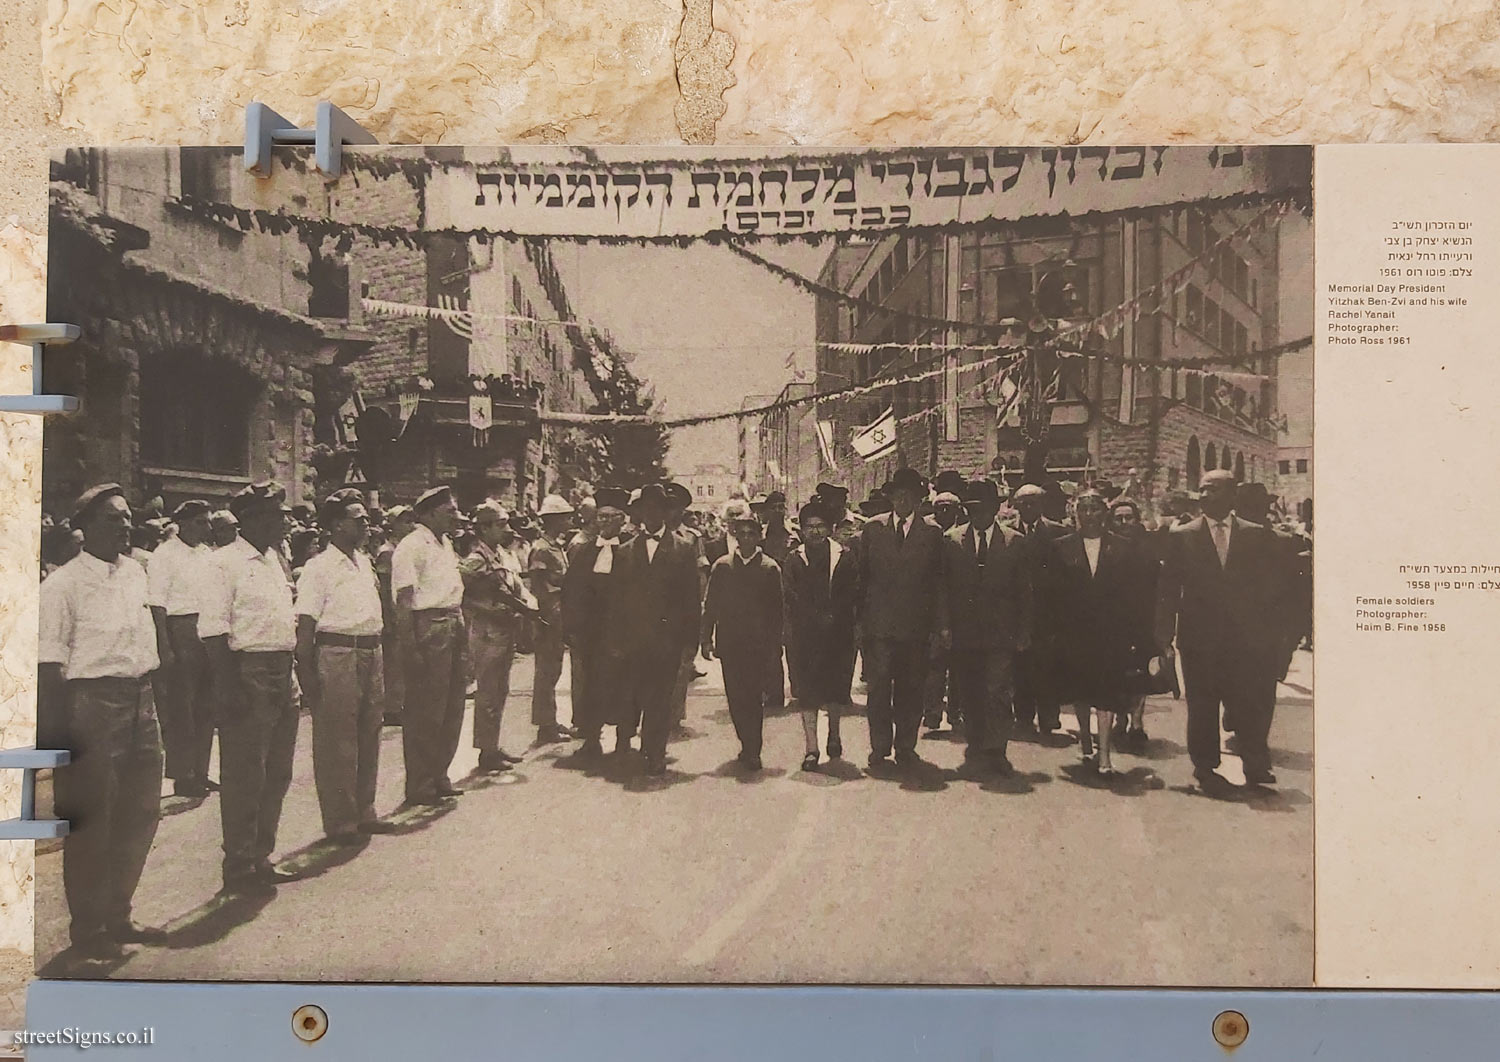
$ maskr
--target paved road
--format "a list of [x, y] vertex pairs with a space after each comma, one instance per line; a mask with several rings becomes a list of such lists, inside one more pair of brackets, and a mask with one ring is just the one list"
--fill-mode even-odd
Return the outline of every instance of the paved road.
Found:
[[[863, 982], [1221, 985], [1308, 985], [1312, 974], [1311, 656], [1300, 653], [1280, 698], [1272, 740], [1280, 787], [1224, 802], [1196, 791], [1184, 747], [1185, 707], [1167, 696], [1149, 702], [1147, 752], [1116, 758], [1124, 773], [1108, 786], [1078, 767], [1077, 746], [1013, 745], [1014, 780], [982, 784], [956, 777], [963, 746], [944, 734], [921, 743], [934, 768], [906, 778], [872, 778], [861, 772], [869, 742], [862, 717], [845, 723], [845, 761], [818, 773], [801, 772], [801, 722], [790, 713], [767, 720], [764, 773], [749, 778], [734, 763], [735, 743], [716, 666], [690, 692], [690, 737], [673, 745], [674, 764], [664, 780], [613, 767], [586, 773], [567, 759], [568, 746], [529, 749], [530, 659], [519, 662], [503, 740], [526, 761], [510, 775], [476, 781], [451, 810], [404, 818], [401, 834], [379, 836], [354, 855], [321, 845], [306, 719], [280, 837], [281, 866], [306, 872], [267, 903], [217, 900], [220, 833], [216, 796], [199, 805], [171, 798], [137, 898], [137, 918], [172, 929], [170, 946], [139, 950], [117, 968], [83, 967], [76, 974], [144, 979]], [[37, 955], [43, 965], [67, 944], [58, 851], [37, 857]], [[393, 810], [401, 798], [400, 731], [384, 731], [380, 811]], [[455, 777], [473, 768], [475, 752], [462, 748]], [[1239, 783], [1239, 761], [1229, 756], [1222, 771]]]

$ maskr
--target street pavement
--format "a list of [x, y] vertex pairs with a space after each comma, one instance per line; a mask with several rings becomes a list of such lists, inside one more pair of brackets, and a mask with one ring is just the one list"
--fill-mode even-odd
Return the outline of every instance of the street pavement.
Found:
[[[803, 773], [801, 724], [794, 712], [768, 718], [762, 773], [741, 770], [716, 662], [690, 689], [687, 738], [674, 741], [666, 778], [644, 776], [639, 757], [585, 771], [570, 758], [574, 745], [530, 747], [531, 658], [518, 659], [503, 728], [503, 745], [525, 761], [507, 775], [464, 779], [469, 791], [450, 808], [397, 815], [401, 830], [351, 852], [323, 844], [312, 773], [310, 725], [304, 716], [278, 843], [279, 866], [303, 874], [267, 902], [218, 898], [221, 832], [217, 799], [170, 798], [136, 900], [136, 919], [171, 930], [167, 946], [135, 949], [122, 964], [74, 964], [68, 957], [59, 847], [39, 847], [36, 870], [37, 963], [46, 975], [142, 979], [359, 981], [822, 982], [1278, 986], [1311, 984], [1313, 960], [1312, 654], [1299, 653], [1280, 693], [1271, 746], [1279, 785], [1211, 799], [1195, 787], [1185, 749], [1185, 704], [1168, 696], [1148, 701], [1146, 752], [1116, 754], [1117, 778], [1108, 782], [1080, 767], [1078, 745], [1012, 744], [1015, 778], [977, 782], [958, 777], [963, 745], [946, 731], [920, 742], [930, 768], [876, 778], [863, 771], [869, 745], [863, 716], [845, 720], [843, 761]], [[392, 813], [402, 798], [400, 730], [383, 730], [379, 812]], [[476, 766], [467, 730], [453, 774], [457, 780]], [[1240, 784], [1239, 760], [1227, 754], [1221, 773]], [[566, 667], [559, 703], [568, 712]]]

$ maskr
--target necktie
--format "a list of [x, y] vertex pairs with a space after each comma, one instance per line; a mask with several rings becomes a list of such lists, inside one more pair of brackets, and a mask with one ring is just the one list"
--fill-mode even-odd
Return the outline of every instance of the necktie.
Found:
[[977, 564], [982, 567], [986, 564], [989, 532], [985, 530], [978, 532], [976, 545], [977, 553]]
[[1227, 532], [1227, 526], [1224, 522], [1212, 521], [1211, 525], [1213, 541], [1222, 567], [1227, 566], [1228, 537]]

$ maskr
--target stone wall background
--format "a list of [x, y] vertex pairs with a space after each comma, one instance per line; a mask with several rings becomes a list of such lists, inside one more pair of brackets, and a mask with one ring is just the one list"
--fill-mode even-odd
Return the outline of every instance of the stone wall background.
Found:
[[[239, 143], [245, 103], [260, 98], [296, 122], [310, 122], [317, 100], [330, 98], [387, 142], [942, 144], [1072, 142], [1185, 142], [1488, 141], [1500, 135], [1500, 10], [1489, 0], [1221, 0], [1217, 3], [1125, 0], [741, 0], [551, 0], [543, 6], [517, 0], [428, 5], [420, 18], [392, 18], [392, 6], [372, 0], [13, 0], [0, 11], [0, 159], [0, 321], [42, 320], [47, 158], [51, 147], [76, 143]], [[0, 428], [0, 743], [30, 743], [33, 714], [40, 423], [7, 415]], [[31, 948], [31, 846], [0, 842], [0, 967]], [[0, 390], [27, 389], [29, 350], [0, 348]], [[15, 814], [19, 778], [0, 777], [0, 815]], [[1408, 983], [1441, 984], [1440, 956], [1433, 968]], [[1320, 951], [1362, 944], [1319, 940]]]

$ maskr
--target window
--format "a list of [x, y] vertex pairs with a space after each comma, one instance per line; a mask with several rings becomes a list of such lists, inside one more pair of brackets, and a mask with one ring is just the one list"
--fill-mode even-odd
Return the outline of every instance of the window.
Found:
[[242, 475], [249, 471], [251, 414], [261, 386], [247, 373], [193, 349], [166, 354], [142, 355], [140, 364], [139, 413], [141, 462], [146, 465], [192, 471]]
[[1202, 291], [1195, 286], [1190, 285], [1187, 289], [1186, 299], [1187, 319], [1188, 326], [1194, 330], [1201, 332], [1203, 327], [1204, 307], [1204, 301]]
[[895, 262], [895, 275], [897, 279], [905, 276], [909, 269], [909, 252], [908, 241], [902, 237], [898, 242], [893, 254]]
[[1291, 460], [1282, 460], [1278, 462], [1278, 470], [1280, 475], [1289, 475], [1291, 471]]
[[1249, 270], [1248, 263], [1242, 258], [1236, 258], [1235, 266], [1234, 287], [1235, 291], [1243, 299], [1248, 299], [1249, 293]]
[[1203, 465], [1205, 470], [1211, 471], [1217, 469], [1217, 452], [1214, 443], [1209, 443], [1204, 450]]
[[1248, 330], [1244, 325], [1236, 323], [1234, 326], [1234, 353], [1238, 356], [1243, 356], [1247, 354], [1249, 350]]
[[1203, 404], [1203, 384], [1202, 377], [1196, 372], [1187, 374], [1186, 379], [1186, 399], [1188, 404], [1196, 408], [1201, 408]]
[[1233, 471], [1237, 480], [1243, 482], [1245, 478], [1245, 462], [1243, 452], [1236, 451], [1233, 464]]
[[1203, 334], [1210, 343], [1216, 346], [1220, 343], [1220, 336], [1221, 316], [1218, 304], [1212, 298], [1205, 298], [1203, 311], [1204, 317]]
[[1186, 461], [1186, 476], [1188, 489], [1193, 490], [1197, 489], [1201, 478], [1201, 472], [1199, 442], [1196, 436], [1191, 436], [1188, 443]]
[[1250, 278], [1250, 296], [1249, 300], [1252, 307], [1258, 307], [1258, 283], [1256, 278]]
[[1187, 213], [1186, 241], [1189, 252], [1196, 255], [1203, 251], [1204, 241], [1203, 224], [1201, 216], [1195, 211], [1190, 209]]
[[715, 496], [715, 491], [713, 485], [709, 485], [707, 488], [707, 495], [711, 498]]
[[1303, 474], [1307, 473], [1309, 464], [1307, 459], [1296, 459], [1296, 473]]

